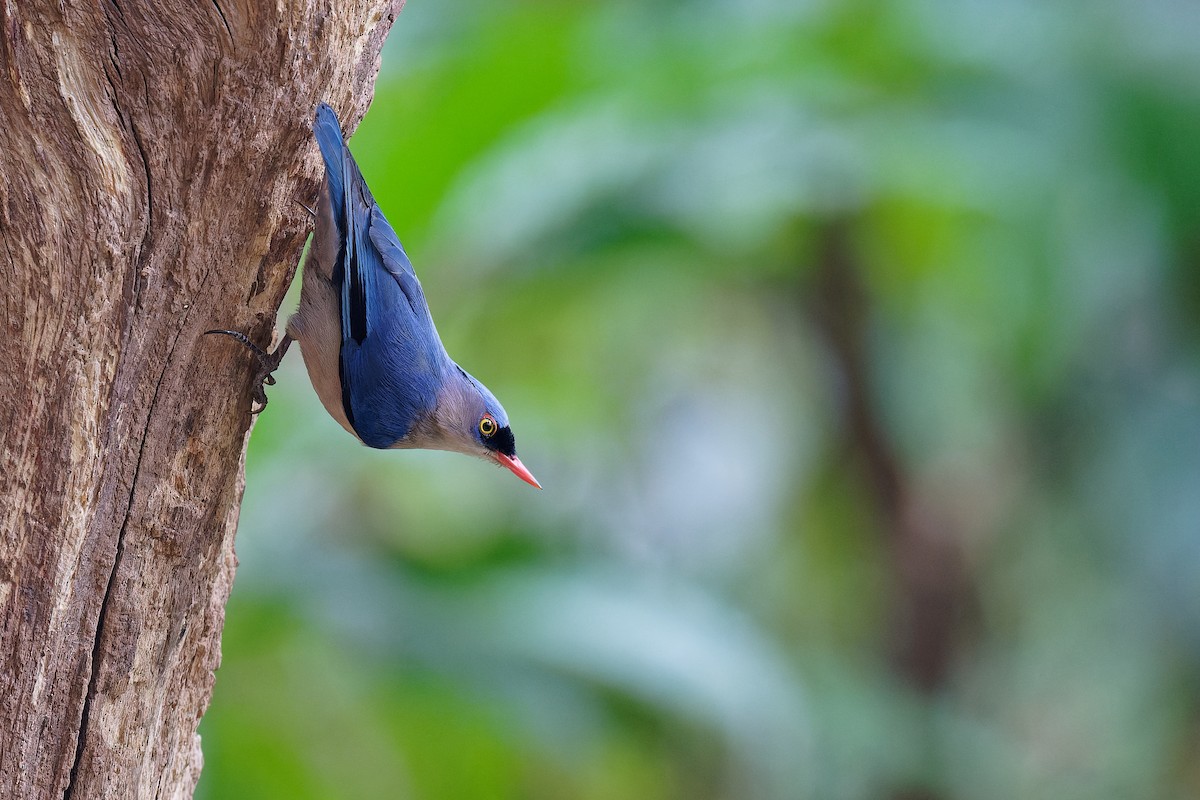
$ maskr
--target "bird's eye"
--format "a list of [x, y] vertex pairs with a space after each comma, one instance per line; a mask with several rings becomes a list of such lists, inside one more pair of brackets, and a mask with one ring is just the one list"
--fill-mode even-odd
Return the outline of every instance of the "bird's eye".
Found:
[[498, 426], [495, 420], [489, 415], [485, 415], [479, 422], [479, 432], [486, 437], [490, 437], [496, 433], [498, 429]]

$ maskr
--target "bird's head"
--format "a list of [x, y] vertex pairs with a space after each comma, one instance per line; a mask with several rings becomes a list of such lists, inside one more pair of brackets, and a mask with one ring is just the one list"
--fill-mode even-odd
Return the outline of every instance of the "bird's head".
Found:
[[540, 484], [517, 457], [514, 437], [505, 410], [492, 393], [481, 383], [455, 364], [453, 372], [439, 393], [437, 408], [434, 413], [432, 430], [428, 430], [410, 445], [432, 449], [444, 449], [475, 456], [507, 468], [522, 480], [540, 489]]

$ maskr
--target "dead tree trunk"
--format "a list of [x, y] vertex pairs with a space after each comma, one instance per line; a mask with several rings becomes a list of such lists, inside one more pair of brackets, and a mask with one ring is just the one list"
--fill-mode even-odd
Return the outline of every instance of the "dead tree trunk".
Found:
[[241, 459], [248, 430], [250, 359], [227, 340], [200, 335], [210, 327], [239, 327], [265, 345], [308, 229], [307, 215], [297, 201], [312, 203], [320, 170], [309, 127], [316, 102], [329, 100], [352, 129], [370, 101], [381, 44], [404, 0], [216, 0], [190, 3], [173, 0], [20, 0], [0, 5], [0, 283], [4, 327], [0, 341], [0, 798], [190, 798], [202, 764], [196, 726], [210, 699], [227, 596], [235, 565], [233, 539], [242, 487]]

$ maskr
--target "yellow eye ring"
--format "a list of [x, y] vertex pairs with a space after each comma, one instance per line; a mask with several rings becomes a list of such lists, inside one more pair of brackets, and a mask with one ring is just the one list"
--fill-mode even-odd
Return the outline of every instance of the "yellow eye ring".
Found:
[[490, 415], [486, 415], [479, 421], [479, 431], [482, 436], [487, 437], [493, 436], [498, 431], [498, 426], [495, 420]]

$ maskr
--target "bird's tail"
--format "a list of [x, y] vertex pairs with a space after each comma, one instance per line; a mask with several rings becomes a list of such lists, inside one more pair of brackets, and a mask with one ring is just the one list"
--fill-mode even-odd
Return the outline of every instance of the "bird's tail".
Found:
[[330, 198], [334, 206], [335, 218], [341, 218], [343, 214], [342, 204], [345, 192], [345, 160], [344, 151], [345, 147], [343, 134], [335, 112], [328, 104], [322, 102], [317, 109], [313, 131], [325, 163]]

